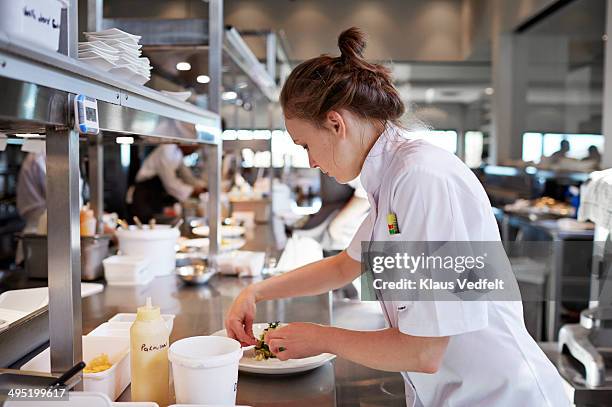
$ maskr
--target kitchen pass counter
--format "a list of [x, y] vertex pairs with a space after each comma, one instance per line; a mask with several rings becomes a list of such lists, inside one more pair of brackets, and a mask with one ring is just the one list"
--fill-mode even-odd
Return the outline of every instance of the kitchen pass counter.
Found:
[[[339, 358], [313, 371], [291, 376], [269, 376], [239, 373], [237, 404], [254, 406], [342, 406], [367, 405], [405, 406], [404, 383], [400, 374], [376, 371]], [[86, 334], [117, 313], [134, 312], [150, 295], [155, 305], [160, 306], [162, 313], [176, 314], [171, 342], [190, 336], [208, 335], [223, 328], [224, 316], [236, 295], [245, 287], [252, 283], [252, 279], [215, 275], [206, 286], [185, 286], [173, 276], [159, 277], [145, 287], [125, 287], [107, 286], [104, 292], [84, 299], [82, 304], [83, 320], [83, 330]], [[383, 317], [377, 303], [348, 302], [343, 300], [332, 302], [332, 296], [326, 294], [318, 296], [259, 303], [255, 322], [293, 322], [302, 321], [333, 325], [356, 329], [378, 329], [384, 326]], [[129, 387], [118, 401], [128, 401], [130, 397]], [[251, 247], [247, 245], [247, 250], [263, 250], [263, 247]]]

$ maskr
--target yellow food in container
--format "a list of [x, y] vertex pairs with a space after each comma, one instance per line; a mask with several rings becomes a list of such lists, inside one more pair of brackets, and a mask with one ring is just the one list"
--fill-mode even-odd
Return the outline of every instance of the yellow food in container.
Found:
[[83, 372], [86, 373], [98, 373], [109, 369], [113, 366], [109, 359], [108, 355], [104, 353], [96, 357], [89, 362], [86, 366]]

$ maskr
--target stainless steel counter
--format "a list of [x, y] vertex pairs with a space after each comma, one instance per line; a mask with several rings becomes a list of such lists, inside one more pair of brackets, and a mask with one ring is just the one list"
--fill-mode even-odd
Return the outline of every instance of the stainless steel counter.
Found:
[[[237, 404], [257, 406], [405, 406], [403, 380], [398, 373], [381, 372], [366, 368], [342, 359], [337, 360], [313, 371], [293, 376], [278, 377], [258, 375], [240, 374], [238, 386]], [[214, 276], [206, 286], [194, 287], [184, 285], [172, 276], [157, 278], [145, 288], [107, 287], [104, 292], [82, 300], [83, 331], [87, 333], [119, 312], [135, 312], [137, 306], [144, 304], [146, 297], [151, 296], [155, 304], [160, 306], [163, 313], [172, 313], [176, 315], [171, 342], [185, 337], [210, 334], [223, 328], [224, 316], [236, 295], [254, 280], [220, 276]], [[332, 295], [325, 295], [267, 302], [258, 305], [256, 322], [280, 321], [287, 322], [304, 321], [327, 324], [332, 320], [334, 325], [357, 329], [376, 329], [383, 326], [383, 318], [377, 304], [341, 301], [331, 302]], [[264, 227], [257, 227], [256, 236], [246, 248], [253, 250], [262, 250], [271, 244]], [[119, 400], [126, 401], [130, 398], [129, 387]]]

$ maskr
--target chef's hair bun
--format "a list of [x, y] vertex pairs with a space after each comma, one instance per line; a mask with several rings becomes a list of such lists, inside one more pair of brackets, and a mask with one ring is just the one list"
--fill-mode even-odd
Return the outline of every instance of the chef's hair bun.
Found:
[[303, 119], [318, 125], [323, 123], [328, 112], [346, 109], [367, 120], [373, 120], [384, 123], [391, 122], [398, 124], [405, 111], [405, 107], [397, 90], [394, 86], [389, 68], [379, 64], [368, 62], [363, 55], [366, 45], [365, 36], [362, 31], [354, 26], [341, 33], [338, 39], [338, 46], [342, 55], [335, 57], [324, 55], [304, 61], [294, 68], [283, 86], [280, 96], [280, 101], [285, 117]]
[[340, 50], [342, 58], [347, 62], [363, 60], [363, 54], [366, 47], [366, 43], [365, 36], [362, 31], [355, 27], [351, 27], [341, 33], [338, 39], [338, 46]]

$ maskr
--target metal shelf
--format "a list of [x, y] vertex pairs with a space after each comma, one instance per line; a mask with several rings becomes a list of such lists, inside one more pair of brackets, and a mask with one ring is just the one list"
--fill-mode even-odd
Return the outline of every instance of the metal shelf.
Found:
[[[82, 359], [82, 329], [80, 283], [79, 182], [79, 135], [72, 127], [74, 113], [71, 104], [71, 96], [83, 94], [96, 99], [98, 103], [101, 135], [89, 138], [89, 169], [92, 195], [90, 200], [96, 216], [99, 220], [103, 211], [103, 176], [102, 143], [105, 137], [114, 137], [118, 134], [134, 135], [145, 141], [172, 141], [178, 143], [197, 143], [210, 149], [208, 156], [210, 247], [209, 256], [213, 264], [220, 245], [220, 166], [222, 145], [219, 112], [220, 92], [223, 0], [209, 0], [210, 32], [211, 100], [209, 106], [215, 113], [173, 99], [154, 90], [118, 80], [110, 75], [75, 59], [55, 52], [45, 51], [20, 42], [14, 42], [0, 32], [0, 133], [44, 133], [46, 151], [48, 246], [54, 250], [48, 250], [49, 316], [49, 331], [52, 372], [64, 372]], [[71, 0], [62, 24], [61, 43], [70, 55], [75, 56], [78, 32], [78, 0]]]
[[154, 137], [169, 138], [178, 141], [220, 144], [220, 120], [218, 115], [198, 108], [188, 103], [177, 101], [157, 91], [117, 80], [104, 72], [61, 54], [34, 50], [22, 45], [16, 45], [0, 38], [0, 89], [5, 96], [0, 101], [0, 130], [4, 132], [44, 132], [44, 126], [69, 126], [69, 94], [85, 94], [98, 100], [101, 130], [109, 132]]
[[[198, 19], [104, 19], [105, 28], [115, 27], [134, 34], [142, 36], [141, 42], [146, 53], [160, 69], [164, 63], [173, 63], [167, 58], [159, 58], [162, 62], [158, 61], [157, 55], [162, 54], [183, 55], [183, 60], [194, 60], [206, 59], [209, 44], [208, 31], [208, 21]], [[226, 27], [224, 31], [223, 46], [224, 62], [232, 64], [232, 71], [225, 73], [225, 77], [233, 80], [232, 76], [243, 76], [253, 83], [258, 91], [262, 95], [270, 102], [277, 102], [280, 92], [274, 79], [256, 57], [234, 27]], [[167, 74], [174, 71], [174, 66], [162, 67]], [[205, 67], [207, 62], [202, 60], [201, 65]], [[205, 73], [204, 69], [199, 69], [198, 73]]]

